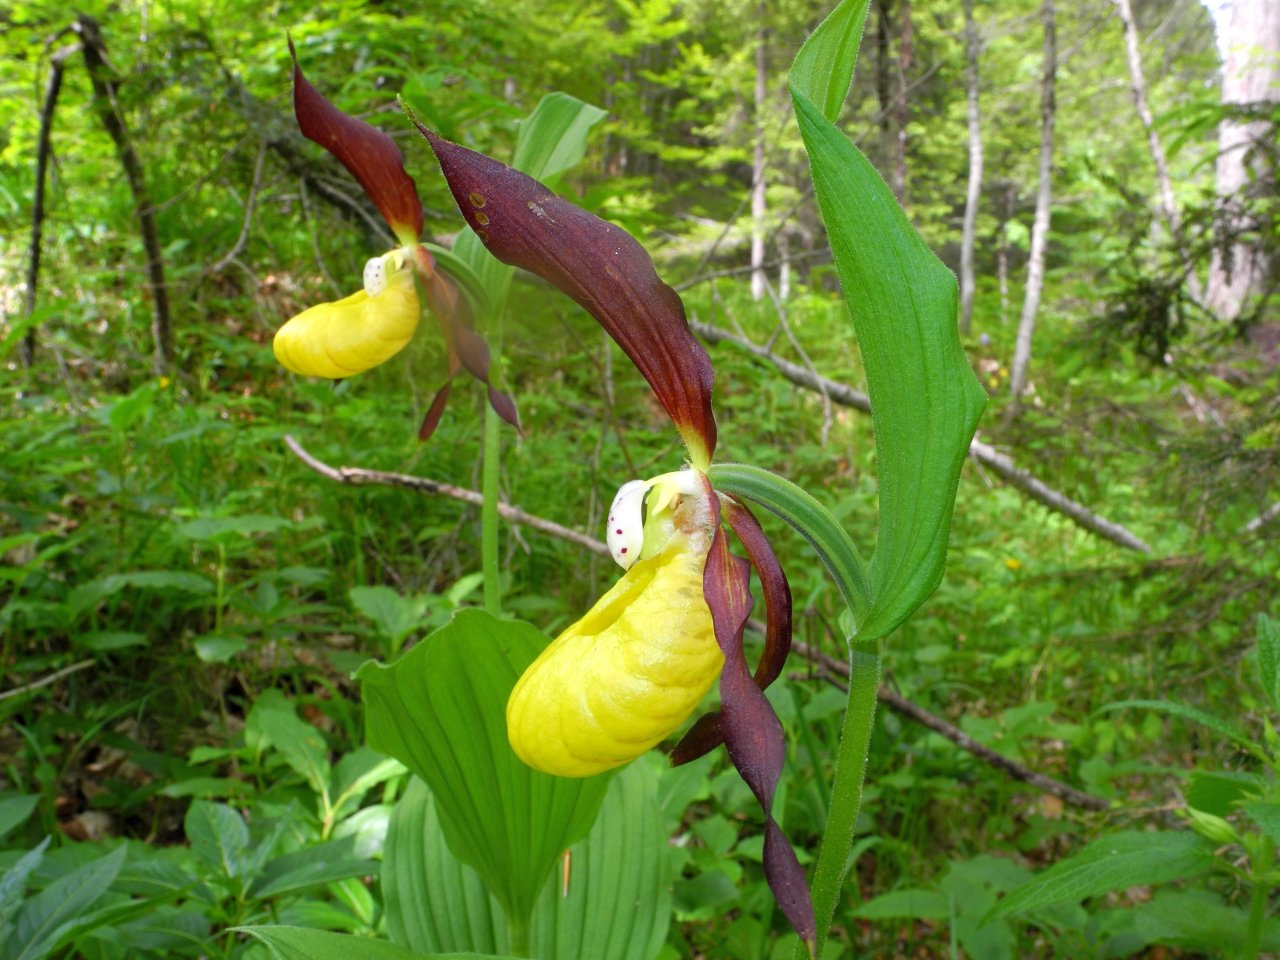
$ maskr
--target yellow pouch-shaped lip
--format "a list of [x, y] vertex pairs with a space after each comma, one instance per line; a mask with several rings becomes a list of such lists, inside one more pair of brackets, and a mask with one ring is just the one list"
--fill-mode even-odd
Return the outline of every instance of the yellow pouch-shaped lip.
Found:
[[282, 365], [294, 373], [331, 379], [341, 379], [363, 372], [385, 362], [406, 346], [418, 326], [420, 311], [411, 269], [400, 269], [387, 275], [384, 290], [372, 297], [364, 290], [337, 302], [317, 305], [292, 318], [276, 333], [273, 343], [274, 354]]
[[507, 706], [508, 737], [514, 750], [528, 765], [551, 774], [570, 777], [589, 776], [629, 762], [675, 731], [694, 709], [721, 672], [724, 658], [717, 644], [702, 587], [705, 552], [690, 549], [687, 537], [678, 534], [660, 554], [635, 564], [582, 619], [565, 630], [524, 673], [513, 690]]

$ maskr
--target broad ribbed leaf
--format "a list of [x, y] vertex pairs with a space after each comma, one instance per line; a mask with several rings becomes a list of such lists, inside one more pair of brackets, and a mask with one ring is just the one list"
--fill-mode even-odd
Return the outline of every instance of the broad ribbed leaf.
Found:
[[1056, 903], [1075, 902], [1135, 885], [1153, 885], [1198, 875], [1210, 869], [1213, 863], [1212, 844], [1193, 832], [1142, 832], [1126, 831], [1103, 837], [1090, 843], [1077, 854], [1059, 862], [1007, 896], [992, 909], [989, 916], [996, 917], [1025, 912]]
[[389, 825], [381, 875], [388, 934], [395, 943], [419, 952], [465, 950], [490, 955], [508, 947], [507, 926], [502, 910], [473, 869], [462, 864], [449, 850], [441, 828], [437, 807], [430, 790], [416, 776], [394, 808]]
[[549, 281], [591, 313], [640, 370], [685, 441], [695, 466], [705, 469], [715, 448], [716, 430], [711, 407], [712, 367], [705, 351], [690, 331], [680, 297], [657, 276], [650, 256], [636, 240], [620, 228], [559, 197], [535, 179], [486, 156], [444, 140], [419, 124], [419, 129], [432, 145], [459, 209], [488, 251], [504, 263], [529, 271]]
[[[532, 954], [545, 960], [652, 960], [665, 938], [670, 916], [670, 867], [667, 836], [663, 830], [654, 770], [642, 761], [624, 768], [612, 781], [596, 822], [588, 836], [571, 848], [568, 896], [563, 895], [563, 875], [559, 866], [535, 905], [531, 928]], [[429, 790], [416, 780], [393, 814], [383, 872], [388, 928], [393, 940], [418, 951], [459, 950], [498, 952], [508, 949], [506, 922], [474, 871], [460, 864], [447, 850]]]
[[454, 856], [476, 870], [509, 916], [527, 917], [562, 852], [588, 832], [607, 788], [608, 777], [568, 780], [536, 772], [518, 760], [507, 741], [505, 708], [516, 680], [547, 643], [545, 635], [526, 623], [499, 620], [478, 610], [465, 610], [389, 667], [371, 662], [359, 670], [370, 746], [401, 761], [428, 784], [438, 804], [443, 830]]
[[[1163, 889], [1156, 892], [1151, 901], [1124, 908], [1124, 921], [1132, 926], [1136, 935], [1148, 944], [1167, 944], [1195, 949], [1195, 955], [1228, 958], [1243, 957], [1250, 918], [1246, 910], [1226, 906], [1219, 896], [1208, 890], [1192, 889], [1185, 892], [1174, 889]], [[1273, 956], [1280, 951], [1280, 922], [1273, 917], [1264, 921], [1259, 945], [1264, 956]], [[1105, 925], [1118, 911], [1097, 912], [1094, 916]], [[1160, 956], [1155, 950], [1145, 955]], [[1129, 956], [1142, 956], [1134, 951]], [[1136, 951], [1138, 944], [1129, 947]]]
[[870, 566], [872, 606], [866, 621], [857, 624], [860, 641], [882, 637], [902, 622], [935, 589], [942, 576], [951, 515], [960, 471], [987, 398], [962, 352], [957, 329], [957, 285], [954, 275], [935, 257], [909, 223], [886, 184], [864, 156], [831, 121], [838, 111], [837, 93], [848, 88], [867, 0], [844, 0], [806, 43], [797, 56], [790, 83], [795, 113], [809, 157], [816, 194], [866, 369], [877, 447], [879, 491], [879, 534]]
[[[238, 932], [253, 936], [267, 946], [275, 960], [481, 960], [481, 955], [473, 953], [427, 954], [413, 952], [388, 941], [299, 927], [283, 926], [233, 927]], [[488, 957], [487, 960], [513, 960], [508, 957]]]
[[294, 101], [295, 117], [304, 136], [323, 147], [341, 162], [356, 179], [402, 243], [409, 244], [418, 240], [423, 224], [423, 212], [414, 181], [404, 168], [403, 155], [390, 136], [367, 123], [348, 115], [336, 107], [307, 81], [300, 68], [291, 38], [289, 44], [294, 69]]

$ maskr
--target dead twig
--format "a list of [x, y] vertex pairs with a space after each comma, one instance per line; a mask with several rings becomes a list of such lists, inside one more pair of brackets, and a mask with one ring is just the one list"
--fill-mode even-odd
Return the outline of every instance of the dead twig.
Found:
[[[1095, 513], [1082, 504], [1049, 486], [1029, 472], [1016, 466], [1012, 460], [989, 445], [975, 438], [971, 443], [969, 453], [974, 460], [988, 467], [1009, 484], [1050, 509], [1067, 517], [1079, 526], [1125, 548], [1143, 553], [1152, 553], [1152, 547], [1125, 527]], [[745, 338], [717, 326], [692, 320], [689, 325], [702, 338], [713, 344], [724, 342], [730, 343], [771, 364], [785, 378], [796, 385], [826, 395], [833, 403], [870, 413], [871, 407], [868, 396], [845, 384], [820, 376], [800, 365], [796, 364]]]
[[64, 667], [40, 679], [24, 685], [0, 692], [0, 701], [20, 696], [50, 685], [67, 676], [83, 670], [95, 665], [96, 661], [92, 659], [87, 659]]
[[246, 245], [251, 227], [262, 176], [268, 145], [264, 142], [260, 146], [256, 159], [251, 183], [245, 204], [242, 228], [232, 248], [220, 259], [207, 269], [206, 273], [218, 273], [237, 259]]
[[[882, 685], [878, 693], [879, 699], [887, 708], [910, 718], [939, 733], [979, 759], [1003, 771], [1015, 779], [1085, 809], [1106, 810], [1108, 801], [1085, 793], [1032, 770], [984, 746], [951, 724]], [[423, 494], [443, 496], [476, 506], [483, 505], [483, 495], [476, 491], [413, 475], [343, 466], [335, 467], [325, 463], [311, 454], [292, 436], [286, 435], [284, 439], [290, 451], [312, 470], [338, 483], [350, 485], [384, 485], [414, 490]], [[608, 546], [602, 541], [501, 502], [497, 510], [502, 518], [569, 542], [603, 556], [609, 556]], [[823, 668], [829, 682], [839, 684], [830, 673], [848, 677], [848, 665], [797, 640], [792, 647]], [[765, 626], [757, 621], [748, 621], [748, 628], [763, 635]]]
[[[349, 485], [382, 485], [414, 490], [421, 493], [447, 497], [475, 506], [483, 506], [484, 497], [480, 492], [418, 476], [356, 467], [341, 466], [335, 467], [325, 463], [311, 454], [292, 436], [286, 435], [284, 439], [287, 446], [302, 462], [316, 472], [338, 483]], [[526, 526], [603, 555], [609, 555], [608, 546], [599, 540], [544, 518], [533, 515], [509, 504], [499, 503], [497, 512], [504, 520]]]
[[[967, 752], [1004, 772], [1013, 779], [1025, 783], [1075, 806], [1090, 810], [1103, 811], [1110, 807], [1105, 799], [1084, 792], [1031, 769], [1003, 755], [979, 742], [952, 724], [907, 699], [883, 684], [877, 692], [878, 700], [892, 711], [913, 720], [949, 740]], [[847, 663], [798, 641], [793, 641], [793, 649], [820, 666], [826, 679], [838, 688], [847, 690], [847, 685], [830, 675], [835, 674], [848, 679], [849, 668]]]

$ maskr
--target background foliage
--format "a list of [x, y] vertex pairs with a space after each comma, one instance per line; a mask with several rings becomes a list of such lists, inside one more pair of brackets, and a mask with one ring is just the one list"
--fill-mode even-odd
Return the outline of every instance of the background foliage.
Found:
[[[732, 0], [387, 4], [93, 3], [154, 204], [173, 306], [176, 366], [162, 377], [153, 370], [145, 257], [114, 145], [97, 121], [83, 61], [70, 57], [54, 121], [33, 367], [19, 362], [40, 108], [52, 53], [71, 42], [65, 5], [20, 2], [0, 15], [0, 335], [7, 372], [0, 386], [0, 924], [62, 909], [27, 955], [197, 956], [215, 930], [221, 956], [267, 949], [225, 929], [261, 921], [384, 936], [395, 914], [376, 868], [394, 801], [411, 787], [403, 769], [368, 750], [351, 672], [372, 655], [388, 659], [479, 600], [478, 510], [401, 488], [340, 486], [306, 468], [282, 443], [290, 433], [320, 459], [479, 488], [481, 393], [460, 381], [436, 438], [420, 446], [413, 436], [444, 369], [438, 338], [421, 335], [399, 360], [339, 387], [288, 377], [269, 356], [273, 330], [305, 305], [351, 290], [366, 257], [391, 244], [348, 176], [296, 133], [289, 110], [288, 30], [314, 83], [400, 139], [437, 237], [458, 229], [451, 201], [426, 148], [393, 106], [398, 93], [446, 137], [509, 158], [518, 119], [557, 88], [610, 112], [562, 190], [643, 237], [696, 320], [728, 329], [826, 377], [860, 386], [863, 374], [813, 199], [783, 72], [825, 4]], [[885, 647], [891, 687], [999, 753], [1114, 804], [1099, 814], [1018, 781], [899, 713], [882, 711], [873, 740], [857, 871], [837, 918], [834, 955], [1130, 956], [1157, 942], [1212, 956], [1256, 900], [1247, 872], [1213, 865], [1258, 860], [1276, 838], [1241, 792], [1271, 790], [1269, 696], [1256, 682], [1257, 614], [1277, 614], [1278, 523], [1249, 526], [1280, 494], [1275, 309], [1267, 303], [1234, 325], [1186, 307], [1180, 326], [1144, 307], [1177, 270], [1158, 232], [1153, 170], [1129, 91], [1120, 25], [1106, 0], [1059, 5], [1058, 135], [1048, 281], [1023, 416], [1006, 420], [1008, 373], [1034, 199], [1041, 39], [1037, 3], [974, 4], [984, 40], [981, 87], [987, 169], [978, 223], [977, 298], [966, 354], [993, 397], [980, 433], [1044, 481], [1140, 535], [1152, 553], [1126, 551], [1032, 501], [971, 459], [964, 468], [943, 585]], [[518, 279], [502, 359], [529, 436], [504, 435], [503, 497], [527, 511], [594, 535], [620, 482], [668, 469], [680, 450], [641, 380], [587, 316], [536, 284]], [[854, 88], [839, 122], [891, 182], [899, 143], [905, 143], [904, 208], [943, 262], [956, 267], [966, 172], [963, 15], [953, 3], [898, 0], [872, 9]], [[661, 956], [783, 957], [791, 946], [764, 887], [750, 795], [722, 757], [676, 770], [643, 769], [671, 845], [672, 922]], [[713, 347], [723, 458], [774, 468], [822, 497], [865, 550], [875, 541], [871, 419], [783, 379], [771, 364], [722, 342]], [[1136, 5], [1145, 70], [1197, 263], [1210, 256], [1218, 57], [1208, 13], [1188, 0]], [[769, 691], [790, 739], [778, 820], [801, 846], [821, 833], [842, 697], [822, 665], [795, 660], [795, 677]], [[613, 581], [612, 565], [570, 543], [506, 527], [507, 609], [555, 633]], [[1132, 832], [1157, 836], [1156, 859], [1186, 865], [1161, 886], [1153, 873], [989, 918], [993, 903], [1050, 864]], [[838, 593], [796, 535], [770, 527], [797, 596], [798, 640], [836, 653]], [[745, 272], [753, 146], [765, 142], [771, 296], [753, 301]], [[1230, 719], [1259, 749], [1164, 710], [1099, 708], [1124, 701], [1173, 702]], [[1190, 806], [1235, 830], [1201, 843], [1175, 812]], [[767, 63], [764, 99], [753, 94], [758, 43]]]

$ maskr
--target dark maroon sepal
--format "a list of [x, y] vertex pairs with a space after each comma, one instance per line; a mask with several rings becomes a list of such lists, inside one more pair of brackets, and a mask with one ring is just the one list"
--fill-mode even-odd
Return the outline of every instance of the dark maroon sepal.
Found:
[[746, 551], [749, 559], [759, 578], [766, 606], [765, 648], [754, 674], [755, 681], [762, 690], [768, 688], [780, 675], [790, 652], [792, 640], [792, 597], [788, 581], [773, 549], [757, 519], [745, 505], [733, 500], [726, 504], [725, 513], [731, 527]]
[[[763, 691], [779, 676], [790, 651], [792, 639], [792, 598], [789, 584], [778, 560], [758, 521], [746, 506], [735, 501], [728, 501], [724, 511], [731, 527], [743, 545], [761, 582], [766, 608], [765, 648], [754, 674], [755, 682]], [[672, 765], [681, 765], [697, 759], [719, 746], [723, 741], [719, 712], [715, 711], [700, 717], [668, 755]]]
[[472, 328], [470, 309], [466, 299], [455, 285], [439, 271], [422, 269], [419, 273], [433, 314], [447, 342], [450, 352], [472, 376], [486, 386], [490, 403], [497, 414], [521, 432], [517, 408], [510, 396], [494, 387], [490, 380], [490, 352], [486, 343]]
[[419, 441], [424, 442], [430, 439], [439, 425], [442, 416], [452, 387], [452, 377], [450, 377], [436, 393], [421, 425], [418, 436]]
[[720, 725], [720, 711], [713, 711], [700, 716], [667, 756], [672, 766], [679, 766], [699, 759], [717, 747], [723, 744], [724, 740]]
[[749, 585], [750, 563], [729, 553], [726, 535], [719, 525], [719, 499], [704, 478], [716, 517], [715, 535], [704, 573], [704, 595], [710, 610], [717, 642], [726, 658], [720, 681], [721, 709], [719, 724], [730, 759], [761, 805], [766, 820], [763, 856], [765, 877], [780, 908], [812, 953], [816, 940], [816, 927], [811, 899], [804, 874], [793, 849], [772, 815], [772, 803], [785, 758], [785, 739], [782, 726], [764, 694], [752, 676], [743, 651], [743, 634], [752, 603]]
[[293, 59], [295, 116], [302, 134], [334, 155], [352, 174], [382, 214], [394, 233], [406, 244], [418, 238], [423, 226], [423, 212], [414, 181], [404, 168], [403, 155], [390, 136], [367, 123], [343, 113], [307, 81], [301, 70], [291, 37], [288, 45]]
[[686, 442], [695, 465], [705, 469], [716, 446], [716, 429], [711, 403], [713, 372], [707, 353], [689, 329], [682, 302], [674, 290], [659, 279], [647, 251], [627, 232], [560, 198], [536, 180], [489, 157], [444, 140], [417, 123], [431, 145], [462, 214], [489, 251], [501, 261], [526, 270], [550, 282], [589, 311], [635, 363]]

